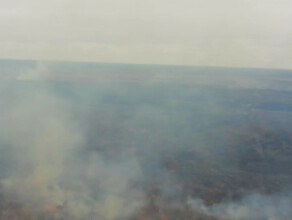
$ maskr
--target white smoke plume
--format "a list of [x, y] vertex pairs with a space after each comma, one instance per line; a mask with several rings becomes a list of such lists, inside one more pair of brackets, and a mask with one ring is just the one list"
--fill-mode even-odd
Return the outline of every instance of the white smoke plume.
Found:
[[[105, 160], [102, 156], [95, 152], [89, 154], [82, 151], [85, 142], [83, 130], [73, 117], [71, 104], [56, 96], [48, 84], [44, 84], [36, 89], [22, 89], [13, 87], [11, 83], [2, 88], [0, 97], [1, 103], [0, 123], [1, 157], [2, 162], [6, 156], [6, 173], [2, 174], [1, 183], [5, 196], [12, 196], [32, 210], [42, 210], [45, 205], [62, 207], [63, 211], [74, 219], [113, 219], [126, 217], [142, 205], [143, 195], [140, 190], [132, 186], [132, 181], [140, 178], [139, 165], [134, 157], [119, 160], [112, 163]], [[39, 79], [43, 77], [41, 72], [47, 72], [38, 65], [36, 69], [24, 74], [25, 78], [35, 76]]]
[[292, 206], [292, 200], [291, 193], [279, 193], [271, 195], [265, 195], [257, 193], [253, 193], [245, 196], [242, 200], [236, 201], [227, 201], [211, 206], [207, 206], [199, 199], [189, 199], [188, 204], [192, 209], [200, 213], [203, 213], [210, 216], [214, 216], [220, 219], [245, 220], [255, 220], [253, 219], [262, 220], [291, 219], [292, 215], [291, 204]]

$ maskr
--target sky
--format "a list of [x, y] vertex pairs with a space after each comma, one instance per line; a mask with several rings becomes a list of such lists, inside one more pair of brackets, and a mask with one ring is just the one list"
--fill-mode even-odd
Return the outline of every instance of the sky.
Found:
[[146, 0], [52, 0], [48, 1], [32, 0], [1, 0], [0, 5], [0, 58], [69, 61], [107, 62], [120, 63], [138, 63], [184, 65], [253, 67], [292, 69], [292, 0], [286, 0]]

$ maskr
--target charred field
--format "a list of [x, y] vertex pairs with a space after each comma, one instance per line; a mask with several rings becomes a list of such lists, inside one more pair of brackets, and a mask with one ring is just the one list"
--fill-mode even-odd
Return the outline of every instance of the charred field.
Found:
[[0, 220], [29, 219], [59, 220], [76, 219], [119, 220], [181, 220], [200, 219], [205, 220], [226, 219], [290, 219], [292, 215], [290, 208], [292, 204], [292, 90], [290, 85], [292, 81], [292, 71], [280, 70], [142, 65], [76, 63], [0, 60]]

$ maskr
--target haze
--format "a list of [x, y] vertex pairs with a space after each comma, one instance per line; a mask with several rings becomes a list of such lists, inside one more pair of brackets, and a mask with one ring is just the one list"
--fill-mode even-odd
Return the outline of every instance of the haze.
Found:
[[260, 0], [256, 1], [246, 0], [233, 1], [229, 0], [216, 1], [208, 0], [183, 0], [179, 1], [171, 0], [141, 0], [137, 1], [129, 0], [120, 1], [116, 0], [85, 1], [77, 0], [72, 1], [66, 0], [59, 1], [55, 0], [47, 1], [25, 0], [2, 0], [0, 4], [0, 58], [21, 59], [86, 61], [122, 63], [143, 63], [183, 65], [224, 66], [249, 67], [277, 68], [292, 69], [291, 36], [292, 2], [287, 0]]
[[49, 62], [5, 60], [0, 61], [0, 220], [82, 220], [87, 219], [110, 220], [215, 220], [292, 219], [292, 177], [291, 173], [292, 159], [292, 71], [288, 70], [150, 65], [108, 64], [72, 62]]

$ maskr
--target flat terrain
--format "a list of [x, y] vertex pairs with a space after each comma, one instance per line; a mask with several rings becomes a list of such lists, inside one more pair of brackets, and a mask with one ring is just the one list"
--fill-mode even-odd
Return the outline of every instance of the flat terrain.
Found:
[[[0, 165], [1, 187], [0, 219], [129, 219], [134, 220], [247, 219], [267, 219], [279, 212], [291, 217], [291, 213], [282, 206], [272, 214], [263, 212], [263, 216], [255, 217], [254, 210], [243, 202], [250, 195], [260, 195], [267, 199], [276, 197], [291, 205], [292, 164], [292, 71], [279, 70], [136, 65], [80, 63], [64, 63], [0, 60], [0, 102], [1, 106], [0, 121]], [[248, 209], [250, 213], [238, 215], [228, 212], [227, 204]], [[263, 209], [271, 204], [262, 202]]]

